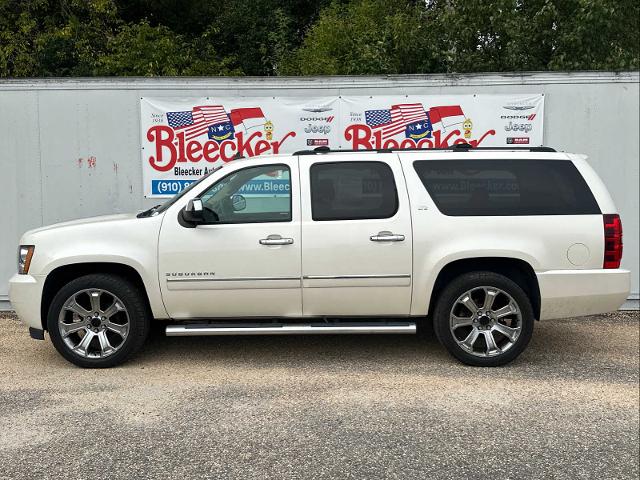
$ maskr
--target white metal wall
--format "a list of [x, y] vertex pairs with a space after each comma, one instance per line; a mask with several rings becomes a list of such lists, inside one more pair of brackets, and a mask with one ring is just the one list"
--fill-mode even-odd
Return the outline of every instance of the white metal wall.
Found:
[[141, 96], [281, 96], [409, 94], [438, 94], [545, 93], [544, 144], [560, 150], [589, 154], [591, 163], [606, 183], [622, 215], [625, 233], [625, 250], [623, 266], [633, 271], [632, 297], [637, 305], [639, 286], [639, 72], [510, 73], [509, 74], [296, 78], [205, 78], [0, 80], [0, 307], [8, 308], [7, 281], [16, 269], [16, 248], [20, 235], [28, 229], [69, 219], [140, 209], [154, 202], [143, 198], [141, 171], [139, 127], [139, 101]]

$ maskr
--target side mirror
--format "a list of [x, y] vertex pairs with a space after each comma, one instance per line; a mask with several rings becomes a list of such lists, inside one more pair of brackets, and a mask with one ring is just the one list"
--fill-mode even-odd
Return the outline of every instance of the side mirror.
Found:
[[235, 212], [245, 210], [246, 208], [246, 200], [244, 196], [239, 194], [234, 194], [231, 198], [232, 205], [233, 209]]
[[200, 198], [195, 198], [190, 200], [189, 200], [182, 213], [184, 220], [190, 223], [195, 224], [203, 223], [204, 219], [204, 212], [203, 203]]

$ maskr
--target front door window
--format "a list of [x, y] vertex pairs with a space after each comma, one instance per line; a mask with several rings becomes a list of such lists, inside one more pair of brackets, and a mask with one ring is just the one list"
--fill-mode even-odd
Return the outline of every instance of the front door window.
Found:
[[290, 169], [284, 165], [265, 165], [245, 168], [234, 172], [221, 179], [202, 195], [205, 219], [206, 223], [221, 223], [226, 224], [249, 223], [288, 222], [292, 221], [291, 208], [291, 190]]

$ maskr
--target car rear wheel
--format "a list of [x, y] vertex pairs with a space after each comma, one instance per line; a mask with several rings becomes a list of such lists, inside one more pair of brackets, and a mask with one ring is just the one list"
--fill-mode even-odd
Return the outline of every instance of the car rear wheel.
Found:
[[529, 342], [533, 332], [534, 315], [530, 300], [520, 286], [505, 276], [491, 272], [472, 272], [457, 277], [444, 289], [438, 299], [434, 313], [434, 330], [439, 340], [452, 355], [464, 363], [475, 366], [498, 366], [508, 363], [517, 357], [525, 348]]
[[61, 355], [71, 362], [81, 367], [100, 368], [115, 366], [123, 362], [143, 345], [149, 330], [150, 316], [143, 294], [134, 284], [119, 276], [104, 274], [92, 274], [72, 280], [58, 292], [51, 303], [47, 319], [47, 326], [52, 342]]

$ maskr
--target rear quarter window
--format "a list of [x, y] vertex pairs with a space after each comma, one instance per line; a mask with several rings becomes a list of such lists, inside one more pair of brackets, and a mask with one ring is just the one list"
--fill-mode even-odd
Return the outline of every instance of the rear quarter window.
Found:
[[453, 216], [511, 216], [534, 215], [576, 215], [601, 214], [600, 209], [586, 182], [571, 161], [562, 160], [420, 160], [413, 163], [414, 169], [438, 208], [443, 214]]

